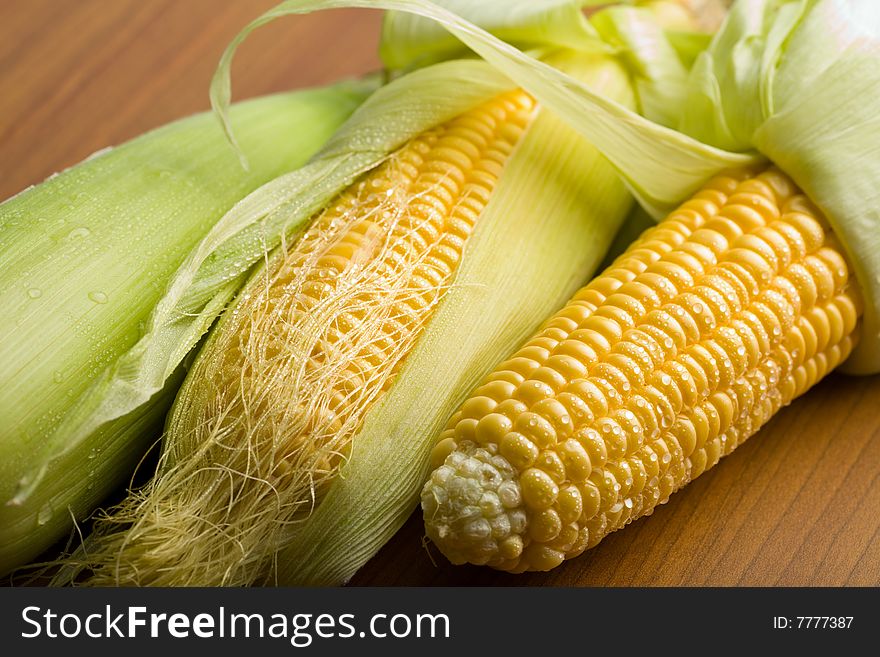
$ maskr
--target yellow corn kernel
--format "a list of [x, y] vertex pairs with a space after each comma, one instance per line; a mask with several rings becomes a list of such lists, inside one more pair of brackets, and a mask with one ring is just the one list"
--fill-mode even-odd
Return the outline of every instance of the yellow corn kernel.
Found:
[[[861, 301], [845, 258], [820, 212], [775, 168], [759, 173], [739, 172], [717, 177], [664, 221], [648, 231], [553, 318], [525, 346], [484, 382], [509, 381], [510, 396], [520, 401], [524, 412], [497, 422], [494, 414], [468, 416], [491, 427], [477, 444], [461, 419], [448, 425], [444, 453], [435, 452], [435, 466], [447, 473], [442, 485], [433, 477], [424, 488], [422, 502], [428, 535], [454, 563], [474, 562], [514, 572], [548, 569], [598, 543], [605, 535], [646, 514], [753, 434], [780, 408], [808, 389], [849, 355], [856, 342]], [[466, 500], [504, 489], [503, 501], [485, 521], [510, 532], [484, 535], [469, 529], [480, 515]], [[504, 378], [515, 362], [517, 379]]]

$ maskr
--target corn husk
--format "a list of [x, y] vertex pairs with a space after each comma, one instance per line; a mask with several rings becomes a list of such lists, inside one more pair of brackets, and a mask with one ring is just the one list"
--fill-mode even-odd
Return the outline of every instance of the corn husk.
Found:
[[[0, 574], [32, 558], [70, 530], [74, 519], [82, 519], [112, 490], [126, 481], [147, 448], [160, 434], [162, 420], [181, 377], [177, 367], [208, 326], [225, 298], [164, 314], [160, 321], [150, 319], [172, 274], [217, 219], [252, 189], [301, 163], [316, 151], [373, 87], [373, 83], [346, 83], [330, 88], [277, 95], [239, 104], [230, 114], [251, 167], [244, 172], [213, 116], [204, 114], [173, 123], [109, 151], [101, 153], [0, 205], [0, 380]], [[204, 313], [184, 318], [182, 310]], [[139, 361], [150, 365], [132, 373]]]
[[[587, 19], [582, 9], [589, 6], [607, 4], [604, 0], [509, 0], [502, 5], [497, 2], [474, 2], [470, 0], [447, 0], [438, 4], [465, 20], [482, 28], [500, 39], [521, 49], [541, 48], [551, 43], [555, 46], [577, 51], [609, 52], [608, 45], [596, 39], [596, 29]], [[439, 23], [413, 13], [391, 11], [385, 15], [379, 56], [390, 70], [410, 69], [448, 59], [461, 57], [468, 53], [467, 47]]]

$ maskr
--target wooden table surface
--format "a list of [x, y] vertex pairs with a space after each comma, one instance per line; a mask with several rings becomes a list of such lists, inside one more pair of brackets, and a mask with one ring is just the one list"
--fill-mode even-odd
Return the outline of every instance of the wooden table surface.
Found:
[[[880, 585], [880, 377], [856, 378], [833, 375], [779, 415], [753, 439], [648, 517], [611, 536], [593, 550], [550, 573], [511, 576], [476, 567], [451, 567], [434, 548], [424, 548], [419, 515], [415, 513], [400, 533], [352, 580], [356, 585]], [[221, 50], [240, 27], [274, 2], [263, 0], [1, 0], [0, 17], [0, 198], [5, 198], [108, 145], [115, 144], [175, 118], [208, 108], [207, 85]], [[267, 27], [242, 48], [234, 69], [234, 94], [238, 98], [324, 82], [377, 69], [375, 52], [380, 16], [376, 11], [343, 10], [285, 19]]]

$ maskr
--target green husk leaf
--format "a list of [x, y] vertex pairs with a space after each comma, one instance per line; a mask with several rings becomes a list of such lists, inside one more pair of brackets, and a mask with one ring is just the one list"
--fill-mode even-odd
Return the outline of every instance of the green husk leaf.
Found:
[[[677, 122], [685, 97], [688, 67], [684, 62], [692, 61], [709, 43], [711, 36], [703, 32], [686, 29], [688, 11], [671, 2], [651, 3], [650, 11], [619, 5], [597, 12], [588, 22], [582, 7], [609, 4], [604, 0], [516, 0], [489, 0], [475, 4], [469, 0], [444, 0], [436, 4], [481, 27], [495, 36], [523, 50], [564, 48], [571, 51], [616, 54], [625, 62], [636, 89], [639, 113], [655, 122], [670, 126]], [[462, 42], [435, 22], [414, 14], [392, 11], [386, 13], [380, 50], [387, 68], [413, 68], [453, 54], [465, 55], [469, 51]], [[673, 16], [666, 16], [670, 8], [675, 10]], [[666, 21], [673, 21], [675, 25], [667, 26]]]
[[711, 42], [712, 35], [707, 33], [685, 32], [678, 30], [668, 30], [666, 33], [667, 38], [687, 70], [691, 69], [700, 53], [704, 51]]
[[195, 333], [187, 346], [175, 341], [169, 358], [155, 367], [163, 374], [151, 391], [123, 390], [123, 397], [142, 392], [137, 404], [151, 400], [144, 408], [114, 404], [115, 421], [100, 427], [86, 416], [111, 372], [118, 372], [127, 385], [138, 380], [127, 368], [143, 331], [174, 270], [218, 218], [248, 192], [301, 162], [319, 148], [369, 91], [369, 86], [347, 83], [330, 88], [281, 94], [236, 105], [231, 114], [244, 150], [253, 160], [252, 170], [243, 173], [214, 116], [203, 114], [179, 121], [96, 156], [0, 204], [0, 259], [4, 262], [0, 291], [0, 418], [0, 573], [36, 555], [71, 527], [71, 514], [80, 519], [131, 472], [131, 468], [155, 437], [179, 376], [159, 391], [198, 337]]
[[[583, 7], [605, 4], [607, 0], [483, 0], [477, 3], [470, 0], [443, 0], [435, 3], [500, 38], [524, 50], [546, 46], [561, 47], [576, 51], [611, 52], [611, 46], [596, 39], [597, 33], [582, 11]], [[390, 69], [408, 69], [467, 54], [467, 46], [436, 22], [414, 14], [392, 10], [385, 15], [380, 52], [383, 63]]]
[[591, 21], [603, 39], [614, 47], [626, 63], [634, 82], [640, 114], [650, 120], [665, 126], [672, 126], [676, 124], [683, 109], [687, 78], [687, 69], [663, 29], [653, 17], [650, 12], [629, 7], [613, 7], [596, 14]]

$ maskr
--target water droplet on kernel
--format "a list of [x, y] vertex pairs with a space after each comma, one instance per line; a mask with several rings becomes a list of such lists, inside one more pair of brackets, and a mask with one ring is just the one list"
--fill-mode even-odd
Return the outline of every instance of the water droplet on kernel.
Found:
[[93, 291], [88, 294], [88, 298], [95, 303], [100, 304], [106, 304], [108, 300], [107, 294], [99, 291]]

